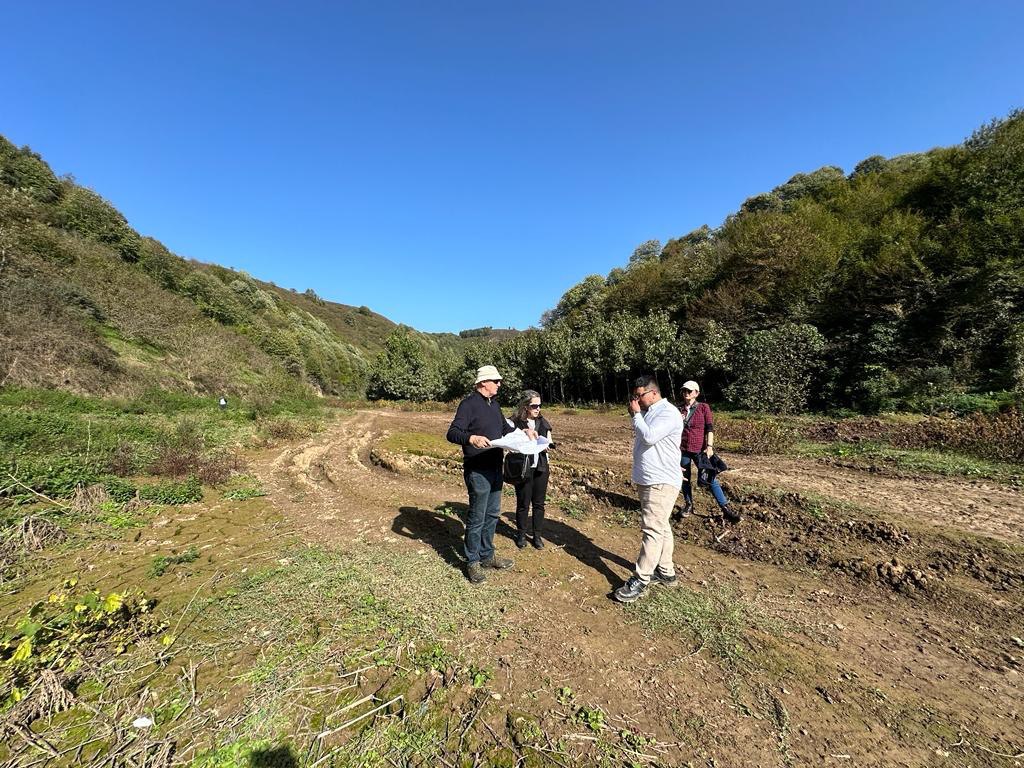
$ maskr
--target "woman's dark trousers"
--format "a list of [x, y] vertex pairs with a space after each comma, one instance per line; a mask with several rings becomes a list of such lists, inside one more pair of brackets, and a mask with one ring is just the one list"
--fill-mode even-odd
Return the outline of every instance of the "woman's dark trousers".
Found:
[[527, 520], [529, 509], [532, 503], [533, 517], [533, 533], [535, 537], [541, 537], [543, 533], [546, 494], [549, 477], [549, 473], [546, 469], [541, 472], [532, 469], [526, 480], [515, 486], [516, 496], [516, 516], [517, 532], [520, 538], [525, 536], [527, 532]]

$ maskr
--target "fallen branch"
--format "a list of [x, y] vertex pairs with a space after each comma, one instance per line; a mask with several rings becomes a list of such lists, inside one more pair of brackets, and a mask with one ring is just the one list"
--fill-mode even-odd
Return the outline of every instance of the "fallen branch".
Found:
[[320, 733], [319, 736], [321, 739], [338, 732], [371, 715], [401, 700], [404, 700], [404, 695], [400, 695], [380, 705], [334, 729]]
[[13, 481], [15, 485], [20, 487], [28, 491], [34, 495], [59, 507], [68, 511], [72, 511], [71, 507], [55, 500], [35, 490], [19, 480], [18, 478], [9, 472], [6, 472], [7, 476]]

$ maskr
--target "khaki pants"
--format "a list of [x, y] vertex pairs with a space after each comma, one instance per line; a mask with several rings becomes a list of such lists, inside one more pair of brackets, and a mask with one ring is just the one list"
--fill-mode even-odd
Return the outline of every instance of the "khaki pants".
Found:
[[674, 537], [670, 523], [671, 512], [679, 492], [675, 486], [670, 484], [658, 484], [647, 486], [638, 486], [641, 509], [641, 525], [642, 537], [640, 553], [637, 559], [635, 575], [645, 584], [649, 583], [656, 568], [666, 575], [674, 574], [673, 554], [674, 550]]

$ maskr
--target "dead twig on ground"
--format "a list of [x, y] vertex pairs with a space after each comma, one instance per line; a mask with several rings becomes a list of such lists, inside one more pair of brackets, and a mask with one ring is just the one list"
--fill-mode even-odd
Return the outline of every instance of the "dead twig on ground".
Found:
[[39, 492], [22, 482], [14, 475], [7, 471], [8, 478], [17, 486], [20, 487], [38, 497], [58, 507], [69, 511], [73, 511], [71, 507], [66, 504], [57, 501], [48, 496]]

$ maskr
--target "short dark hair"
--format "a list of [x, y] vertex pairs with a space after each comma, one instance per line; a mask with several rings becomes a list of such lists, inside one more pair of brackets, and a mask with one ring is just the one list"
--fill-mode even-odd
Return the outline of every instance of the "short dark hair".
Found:
[[656, 378], [654, 375], [647, 374], [637, 377], [633, 384], [633, 389], [638, 388], [649, 389], [658, 392], [660, 395], [660, 387]]

